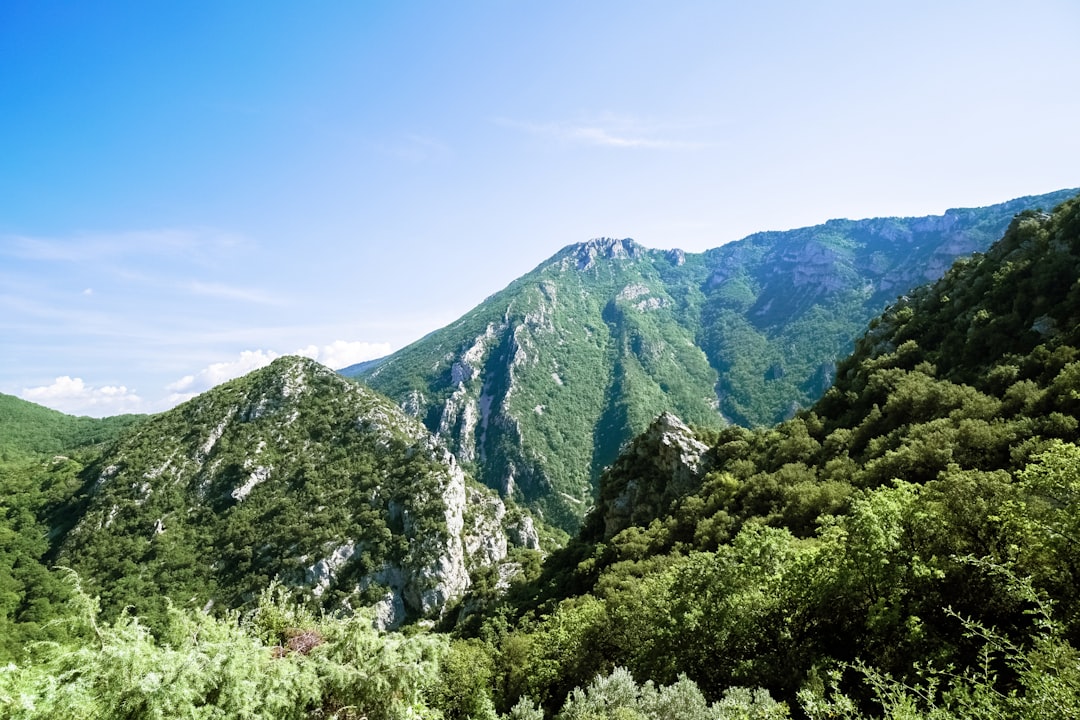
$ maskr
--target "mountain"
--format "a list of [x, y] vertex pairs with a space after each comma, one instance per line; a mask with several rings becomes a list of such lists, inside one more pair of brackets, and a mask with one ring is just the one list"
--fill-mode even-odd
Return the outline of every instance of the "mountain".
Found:
[[0, 462], [9, 461], [47, 454], [53, 454], [72, 450], [80, 447], [106, 442], [115, 438], [125, 429], [143, 420], [146, 416], [132, 415], [122, 415], [101, 419], [71, 416], [6, 394], [0, 394]]
[[78, 520], [60, 544], [56, 562], [76, 569], [110, 613], [130, 605], [154, 620], [161, 616], [165, 595], [184, 606], [233, 608], [249, 604], [275, 578], [327, 609], [346, 609], [377, 602], [382, 624], [394, 627], [408, 617], [437, 615], [470, 586], [470, 570], [508, 563], [508, 541], [536, 548], [538, 540], [529, 517], [508, 509], [494, 493], [468, 481], [452, 456], [421, 425], [386, 400], [310, 360], [288, 356], [246, 376], [224, 384], [168, 412], [152, 417], [122, 437], [83, 473], [84, 491], [71, 511]]
[[713, 699], [732, 687], [760, 687], [811, 717], [1011, 717], [1076, 716], [1080, 683], [1075, 663], [1080, 627], [1080, 421], [1080, 197], [1048, 212], [1021, 211], [992, 248], [956, 262], [938, 282], [913, 290], [876, 318], [838, 367], [836, 382], [813, 407], [771, 428], [693, 429], [663, 414], [603, 473], [598, 503], [569, 547], [550, 556], [538, 581], [514, 589], [512, 628], [495, 653], [533, 647], [528, 658], [514, 657], [515, 684], [503, 704], [524, 693], [555, 707], [578, 684], [622, 666], [637, 679], [667, 684], [684, 674]]
[[[68, 587], [66, 601], [38, 611], [42, 642], [26, 646], [23, 623], [4, 622], [0, 648], [14, 658], [0, 675], [0, 714], [22, 717], [139, 716], [587, 718], [1080, 718], [1080, 282], [1080, 197], [1047, 212], [1022, 210], [993, 247], [957, 261], [936, 283], [910, 290], [869, 323], [822, 399], [774, 427], [692, 427], [664, 412], [626, 445], [601, 476], [597, 501], [574, 540], [545, 558], [519, 551], [500, 561], [499, 499], [464, 482], [465, 508], [457, 522], [458, 470], [429, 434], [390, 403], [306, 360], [288, 357], [133, 429], [108, 449], [26, 463], [22, 484], [38, 507], [67, 496], [78, 527], [61, 545], [110, 608], [104, 615], [84, 589]], [[404, 633], [377, 633], [366, 613], [315, 613], [266, 585], [270, 572], [331, 610], [382, 597], [385, 625], [396, 598], [448, 585], [440, 559], [456, 555], [455, 526], [466, 558], [477, 548], [475, 593], [458, 613], [432, 610], [456, 630], [450, 637], [419, 625]], [[0, 621], [9, 621], [13, 602], [47, 600], [22, 566], [58, 527], [19, 527], [28, 505], [6, 486], [0, 555]], [[168, 587], [176, 604], [150, 634], [144, 621], [160, 610], [147, 595]], [[503, 507], [520, 544], [530, 544], [525, 517]], [[244, 613], [204, 613], [207, 598], [244, 607]], [[337, 551], [354, 537], [360, 557]], [[515, 559], [528, 567], [505, 583]], [[117, 613], [129, 601], [145, 614]]]
[[593, 501], [599, 472], [616, 458], [620, 448], [662, 412], [671, 411], [693, 426], [720, 427], [731, 421], [748, 427], [771, 424], [814, 402], [833, 382], [835, 361], [849, 350], [854, 339], [886, 304], [921, 284], [939, 277], [957, 257], [985, 249], [1004, 232], [1015, 213], [1036, 207], [1051, 208], [1077, 191], [1022, 198], [985, 208], [948, 210], [943, 216], [833, 221], [807, 229], [756, 234], [700, 254], [647, 249], [628, 239], [601, 239], [569, 246], [450, 325], [354, 374], [419, 418], [487, 485], [538, 510], [548, 522], [573, 530]]

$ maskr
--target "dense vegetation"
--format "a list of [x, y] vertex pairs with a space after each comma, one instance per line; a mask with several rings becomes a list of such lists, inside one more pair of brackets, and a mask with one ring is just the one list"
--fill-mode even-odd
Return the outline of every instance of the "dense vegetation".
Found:
[[1015, 212], [1037, 207], [1051, 208], [1071, 194], [1065, 191], [979, 209], [951, 210], [941, 217], [838, 220], [803, 230], [760, 233], [700, 254], [645, 249], [629, 240], [603, 239], [568, 247], [458, 320], [382, 361], [350, 370], [415, 414], [452, 449], [476, 478], [539, 511], [546, 521], [575, 532], [595, 493], [599, 474], [658, 413], [667, 410], [700, 427], [721, 427], [727, 420], [748, 427], [771, 425], [814, 403], [832, 382], [835, 361], [850, 351], [854, 340], [889, 301], [925, 282], [941, 276], [955, 257], [986, 248], [1001, 236]]
[[[79, 508], [80, 520], [61, 545], [58, 560], [78, 570], [111, 614], [129, 605], [143, 613], [162, 614], [161, 593], [197, 608], [209, 602], [237, 608], [277, 576], [289, 582], [300, 582], [320, 560], [339, 554], [342, 564], [318, 591], [324, 604], [345, 603], [353, 593], [372, 603], [388, 588], [353, 589], [358, 579], [389, 563], [426, 565], [435, 558], [405, 556], [439, 553], [438, 537], [447, 533], [442, 493], [449, 474], [423, 446], [423, 430], [412, 426], [381, 399], [309, 361], [288, 357], [263, 370], [225, 384], [172, 411], [157, 416], [120, 441], [86, 472], [85, 507]], [[430, 541], [409, 547], [408, 538], [427, 535]]]
[[34, 404], [9, 395], [0, 394], [0, 427], [4, 428], [0, 436], [0, 463], [8, 463], [45, 454], [66, 452], [92, 445], [104, 443], [116, 438], [127, 428], [143, 420], [146, 416], [124, 415], [100, 419], [85, 417], [75, 417]]
[[68, 596], [67, 586], [47, 570], [52, 542], [70, 527], [68, 505], [82, 483], [81, 476], [85, 465], [105, 445], [144, 420], [144, 416], [125, 415], [102, 419], [69, 416], [11, 396], [0, 394], [0, 565], [0, 658], [16, 657], [28, 642], [65, 635], [62, 629], [48, 624]]
[[[474, 596], [443, 617], [442, 633], [415, 626], [403, 633], [375, 633], [366, 614], [316, 614], [293, 602], [268, 578], [245, 612], [208, 613], [176, 596], [152, 618], [154, 633], [129, 613], [99, 613], [87, 594], [64, 575], [27, 573], [24, 558], [49, 552], [43, 530], [63, 534], [63, 510], [103, 471], [94, 456], [47, 459], [8, 474], [7, 536], [17, 539], [2, 571], [8, 636], [51, 641], [9, 649], [19, 661], [0, 671], [0, 715], [16, 717], [250, 717], [602, 719], [855, 718], [1070, 718], [1080, 716], [1080, 319], [1080, 202], [1077, 197], [1051, 213], [1021, 212], [992, 249], [956, 264], [938, 283], [911, 292], [888, 308], [837, 368], [834, 386], [813, 407], [772, 428], [686, 428], [664, 415], [626, 449], [603, 475], [599, 499], [575, 539], [538, 566], [530, 564], [503, 595], [495, 578], [478, 576]], [[170, 436], [151, 422], [122, 439], [118, 447], [134, 448], [132, 437], [152, 437], [159, 446]]]
[[[891, 307], [840, 366], [836, 384], [813, 409], [771, 429], [730, 428], [700, 434], [711, 446], [711, 464], [696, 490], [671, 500], [654, 516], [613, 535], [605, 531], [614, 493], [607, 491], [572, 546], [550, 558], [537, 582], [517, 588], [512, 600], [472, 627], [504, 670], [501, 707], [525, 693], [554, 710], [574, 686], [621, 665], [637, 677], [669, 684], [683, 673], [713, 699], [730, 686], [760, 687], [811, 716], [886, 712], [893, 716], [983, 717], [993, 710], [1007, 717], [1070, 716], [1080, 710], [1080, 668], [1074, 648], [1080, 633], [1080, 567], [1077, 563], [1080, 509], [1080, 335], [1080, 201], [1073, 199], [1052, 216], [1033, 212], [1019, 214], [1000, 243]], [[649, 457], [628, 452], [603, 479], [604, 486], [648, 487], [655, 473]]]

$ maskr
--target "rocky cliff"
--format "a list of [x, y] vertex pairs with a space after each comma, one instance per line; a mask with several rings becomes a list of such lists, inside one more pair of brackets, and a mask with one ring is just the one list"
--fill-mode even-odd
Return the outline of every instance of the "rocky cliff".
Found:
[[633, 525], [646, 526], [654, 518], [661, 517], [668, 511], [672, 502], [696, 489], [708, 468], [707, 445], [696, 438], [692, 430], [676, 416], [666, 412], [657, 418], [644, 433], [633, 440], [601, 477], [599, 502], [590, 517], [591, 526], [581, 535], [585, 540], [604, 541]]

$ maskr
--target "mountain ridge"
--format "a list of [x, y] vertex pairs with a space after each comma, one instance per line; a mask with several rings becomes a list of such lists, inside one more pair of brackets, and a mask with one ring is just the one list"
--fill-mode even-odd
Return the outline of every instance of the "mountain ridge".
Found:
[[1052, 206], [1076, 193], [1070, 190], [1015, 199], [985, 208], [955, 208], [940, 216], [838, 220], [790, 231], [767, 231], [699, 253], [647, 248], [630, 239], [600, 238], [568, 245], [457, 320], [354, 375], [390, 397], [440, 437], [481, 481], [541, 512], [547, 521], [573, 531], [593, 500], [600, 471], [614, 460], [620, 448], [663, 411], [672, 411], [694, 425], [719, 427], [730, 422], [752, 426], [774, 423], [816, 400], [832, 382], [835, 364], [873, 316], [891, 300], [944, 271], [955, 258], [985, 248], [999, 238], [1016, 212], [1036, 206]]

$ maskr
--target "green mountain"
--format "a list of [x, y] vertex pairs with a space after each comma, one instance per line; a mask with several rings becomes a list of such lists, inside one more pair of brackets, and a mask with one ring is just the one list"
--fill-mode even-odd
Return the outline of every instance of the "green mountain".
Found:
[[247, 376], [222, 385], [170, 411], [153, 417], [122, 437], [83, 472], [84, 490], [69, 511], [78, 519], [59, 546], [56, 561], [77, 571], [111, 614], [129, 605], [157, 621], [163, 619], [165, 596], [185, 606], [234, 608], [249, 604], [275, 578], [326, 609], [344, 609], [376, 604], [383, 625], [395, 626], [408, 617], [438, 615], [470, 586], [470, 570], [508, 563], [508, 530], [518, 544], [538, 547], [530, 519], [510, 510], [491, 491], [469, 482], [450, 454], [417, 422], [383, 398], [312, 361], [289, 356]]
[[574, 542], [548, 560], [538, 581], [515, 588], [511, 604], [493, 612], [489, 627], [514, 626], [490, 649], [494, 656], [512, 664], [504, 705], [523, 693], [556, 709], [573, 688], [622, 666], [637, 679], [669, 684], [683, 674], [714, 699], [732, 687], [761, 687], [809, 717], [1073, 717], [1080, 708], [1080, 675], [1076, 663], [1080, 631], [1080, 240], [1080, 197], [1051, 214], [1024, 210], [986, 253], [960, 260], [937, 282], [910, 292], [877, 318], [838, 368], [836, 382], [813, 408], [771, 428], [694, 430], [664, 414], [628, 446], [602, 478], [599, 501]]
[[760, 233], [700, 254], [646, 249], [630, 240], [601, 239], [567, 247], [454, 323], [374, 364], [354, 369], [353, 373], [424, 421], [484, 483], [539, 510], [547, 521], [572, 530], [593, 502], [598, 473], [615, 459], [621, 447], [661, 412], [670, 411], [696, 426], [720, 427], [729, 422], [750, 426], [771, 424], [816, 401], [833, 380], [835, 362], [886, 303], [941, 275], [957, 257], [988, 248], [1021, 210], [1055, 205], [1076, 192], [1063, 191], [976, 209], [949, 210], [943, 216], [834, 221], [804, 230]]
[[99, 419], [87, 417], [76, 417], [43, 407], [10, 395], [0, 394], [0, 463], [43, 455], [65, 452], [81, 447], [111, 441], [127, 428], [143, 420], [145, 416], [125, 415]]

